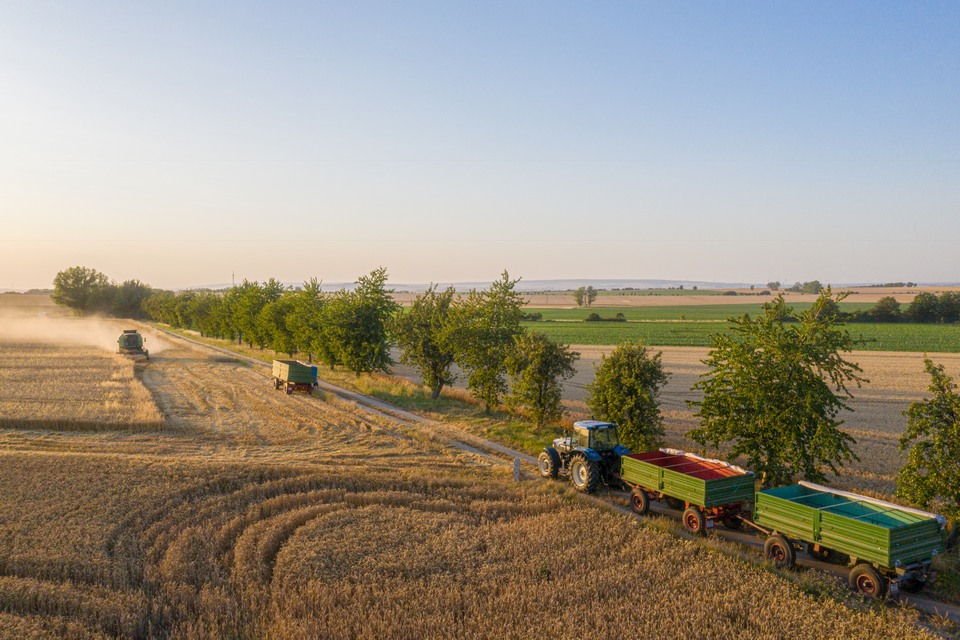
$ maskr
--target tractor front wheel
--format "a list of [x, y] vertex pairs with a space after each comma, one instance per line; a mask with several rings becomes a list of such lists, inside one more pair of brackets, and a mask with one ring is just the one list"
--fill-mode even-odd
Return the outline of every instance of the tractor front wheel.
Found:
[[561, 464], [560, 457], [556, 449], [552, 447], [547, 447], [540, 454], [538, 460], [538, 469], [541, 476], [546, 478], [557, 479]]
[[588, 460], [584, 455], [578, 455], [573, 460], [570, 465], [571, 480], [576, 490], [581, 492], [590, 494], [595, 492], [599, 484], [600, 478], [600, 471], [599, 466], [596, 462]]
[[631, 506], [634, 512], [639, 515], [644, 515], [649, 511], [650, 503], [649, 497], [643, 489], [638, 488], [633, 490], [631, 497]]

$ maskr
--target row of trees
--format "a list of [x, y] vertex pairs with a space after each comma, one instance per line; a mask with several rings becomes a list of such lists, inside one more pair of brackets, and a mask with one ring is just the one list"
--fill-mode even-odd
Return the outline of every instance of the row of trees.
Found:
[[[415, 299], [410, 309], [401, 310], [386, 287], [387, 273], [382, 267], [359, 279], [354, 290], [325, 294], [315, 278], [294, 291], [272, 279], [262, 284], [246, 282], [225, 292], [154, 292], [142, 305], [153, 320], [290, 354], [304, 353], [333, 367], [342, 366], [357, 373], [389, 370], [391, 343], [399, 346], [401, 361], [414, 367], [437, 399], [443, 387], [456, 381], [455, 365], [462, 371], [469, 389], [490, 410], [505, 400], [509, 409], [525, 413], [539, 426], [561, 419], [562, 382], [573, 375], [578, 354], [538, 332], [526, 332], [521, 325], [524, 301], [506, 272], [487, 289], [458, 297], [452, 287], [440, 292], [433, 286]], [[796, 477], [822, 482], [828, 470], [837, 473], [840, 465], [855, 459], [853, 438], [842, 431], [838, 416], [852, 396], [850, 388], [866, 382], [859, 367], [842, 356], [855, 346], [837, 309], [842, 296], [833, 297], [827, 287], [808, 311], [798, 314], [780, 297], [763, 305], [763, 315], [735, 318], [732, 332], [715, 334], [707, 361], [710, 369], [695, 386], [703, 398], [689, 403], [701, 425], [686, 434], [704, 447], [726, 448], [730, 457], [744, 457], [766, 485], [784, 484]], [[924, 506], [939, 497], [960, 505], [960, 398], [945, 371], [927, 359], [933, 399], [911, 405], [900, 449], [910, 453], [898, 481], [898, 493]], [[636, 450], [659, 447], [665, 434], [657, 396], [667, 380], [660, 357], [639, 343], [626, 343], [600, 360], [586, 402], [594, 417], [620, 424], [623, 443]], [[100, 290], [110, 282], [96, 277], [89, 280]], [[70, 269], [67, 280], [86, 273]]]

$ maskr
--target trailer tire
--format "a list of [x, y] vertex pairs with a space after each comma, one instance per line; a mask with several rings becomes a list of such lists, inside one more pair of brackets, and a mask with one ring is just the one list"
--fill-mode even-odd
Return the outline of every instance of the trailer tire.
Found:
[[791, 543], [784, 537], [780, 535], [772, 535], [765, 540], [764, 549], [764, 558], [772, 563], [779, 568], [787, 568], [791, 567], [795, 564], [796, 558], [795, 551]]
[[646, 492], [642, 489], [638, 488], [633, 490], [631, 497], [631, 506], [634, 512], [638, 515], [644, 515], [649, 511], [650, 503], [650, 499]]
[[876, 599], [882, 599], [886, 596], [888, 587], [888, 581], [871, 565], [865, 563], [861, 563], [854, 566], [849, 575], [849, 582], [853, 590], [869, 598]]
[[685, 508], [685, 502], [679, 499], [665, 495], [664, 500], [669, 507], [673, 509], [680, 510]]
[[557, 479], [561, 465], [560, 457], [558, 451], [553, 447], [546, 447], [540, 454], [538, 458], [538, 469], [541, 476], [545, 478]]
[[571, 480], [576, 490], [584, 493], [591, 494], [595, 492], [599, 484], [600, 478], [600, 470], [597, 463], [588, 459], [583, 455], [576, 455], [570, 463], [570, 472]]
[[286, 388], [286, 392], [288, 395], [292, 395], [294, 389], [292, 385], [289, 383], [287, 383]]
[[281, 382], [279, 379], [275, 378], [274, 380], [275, 390], [279, 390], [281, 386]]
[[692, 506], [686, 509], [683, 513], [682, 518], [683, 523], [689, 532], [695, 535], [704, 535], [706, 528], [706, 518], [699, 508]]

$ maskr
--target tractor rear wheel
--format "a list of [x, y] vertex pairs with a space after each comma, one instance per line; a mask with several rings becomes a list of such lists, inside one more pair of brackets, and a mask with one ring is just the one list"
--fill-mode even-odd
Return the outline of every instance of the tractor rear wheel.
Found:
[[561, 463], [559, 454], [555, 448], [551, 447], [546, 447], [540, 454], [538, 460], [538, 468], [539, 472], [542, 477], [556, 479], [558, 475]]
[[772, 563], [779, 568], [788, 568], [794, 565], [796, 558], [795, 551], [791, 543], [784, 537], [780, 535], [773, 535], [768, 537], [764, 545], [764, 558]]
[[683, 523], [690, 533], [697, 535], [704, 535], [706, 527], [706, 519], [702, 511], [698, 507], [690, 506], [683, 512], [682, 519]]
[[584, 455], [578, 455], [570, 462], [570, 468], [571, 480], [576, 490], [581, 492], [590, 494], [595, 492], [599, 484], [600, 478], [600, 471], [599, 466], [596, 462], [589, 460]]
[[644, 515], [649, 511], [650, 503], [649, 497], [643, 489], [638, 488], [633, 490], [631, 497], [631, 506], [634, 512], [639, 515]]
[[856, 591], [869, 598], [880, 599], [884, 598], [887, 592], [888, 582], [872, 565], [862, 563], [854, 566], [849, 575], [849, 581], [852, 588]]

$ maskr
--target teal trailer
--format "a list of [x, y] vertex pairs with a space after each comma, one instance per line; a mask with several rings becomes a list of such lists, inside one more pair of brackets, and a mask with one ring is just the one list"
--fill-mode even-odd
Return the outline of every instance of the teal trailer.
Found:
[[723, 461], [705, 458], [679, 450], [662, 449], [655, 451], [623, 455], [621, 461], [621, 480], [633, 489], [631, 503], [634, 511], [640, 514], [646, 513], [651, 500], [663, 500], [675, 508], [684, 508], [683, 523], [692, 533], [701, 534], [718, 519], [728, 528], [740, 528], [744, 515], [749, 513], [755, 490], [755, 476], [752, 472]]
[[852, 568], [849, 577], [851, 587], [867, 596], [881, 598], [900, 589], [916, 592], [928, 581], [932, 559], [945, 551], [945, 519], [935, 514], [860, 495], [805, 482], [799, 484], [757, 491], [753, 521], [758, 529], [768, 534], [764, 554], [778, 566], [789, 566], [795, 562], [795, 548], [803, 548], [814, 557], [826, 559], [846, 556]]
[[310, 393], [318, 386], [318, 368], [313, 365], [304, 363], [294, 360], [273, 360], [272, 373], [276, 390], [284, 389], [288, 395], [296, 391]]

